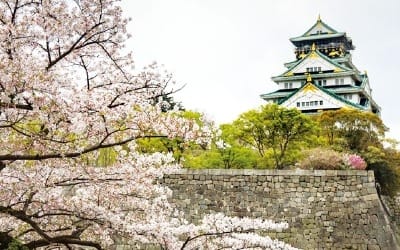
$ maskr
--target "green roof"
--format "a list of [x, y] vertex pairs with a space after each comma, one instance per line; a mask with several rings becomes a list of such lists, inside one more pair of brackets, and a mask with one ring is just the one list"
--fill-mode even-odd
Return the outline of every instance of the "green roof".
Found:
[[[367, 109], [365, 107], [354, 103], [349, 101], [330, 91], [324, 88], [313, 83], [307, 83], [310, 84], [311, 84], [323, 92], [336, 99], [340, 101], [341, 102], [345, 103], [358, 109], [365, 110]], [[289, 99], [298, 92], [304, 88], [307, 84], [303, 85], [303, 86], [292, 93], [285, 98], [280, 101], [279, 102], [278, 104], [280, 105]]]
[[334, 29], [321, 20], [319, 16], [318, 19], [314, 25], [310, 28], [302, 35], [298, 37], [292, 38], [289, 40], [293, 42], [308, 40], [322, 39], [339, 37], [344, 36], [346, 34], [342, 32], [338, 32]]
[[[352, 76], [356, 74], [357, 73], [353, 70], [349, 71], [343, 72], [341, 72], [319, 73], [311, 74], [313, 78], [314, 79], [329, 78], [333, 78], [345, 76]], [[306, 74], [298, 74], [300, 75], [288, 76], [280, 76], [272, 77], [271, 79], [277, 83], [287, 81], [293, 81], [302, 80], [306, 79]]]
[[357, 86], [344, 86], [340, 85], [338, 86], [334, 85], [334, 86], [326, 88], [327, 89], [332, 92], [335, 93], [354, 93], [362, 91], [362, 88], [361, 88]]
[[287, 77], [286, 74], [288, 73], [305, 60], [313, 54], [313, 52], [315, 52], [318, 56], [339, 68], [343, 70], [344, 71], [351, 71], [351, 69], [336, 62], [327, 56], [326, 56], [322, 53], [317, 50], [319, 49], [317, 49], [314, 51], [310, 51], [305, 57], [301, 59], [296, 63], [292, 64], [290, 68], [285, 71], [285, 72], [278, 76], [276, 77]]
[[259, 96], [263, 99], [268, 98], [278, 98], [285, 97], [293, 92], [295, 92], [298, 90], [296, 89], [281, 89], [276, 91], [264, 94], [262, 94]]
[[341, 33], [329, 34], [322, 34], [307, 36], [303, 36], [291, 38], [290, 39], [291, 42], [295, 42], [311, 40], [324, 39], [340, 37], [347, 35], [343, 32], [339, 32]]
[[331, 27], [321, 20], [320, 16], [319, 16], [316, 22], [310, 29], [305, 32], [302, 36], [306, 36], [315, 35], [315, 33], [311, 33], [312, 30], [317, 27], [320, 26], [321, 29], [319, 30], [322, 31], [324, 33], [330, 33], [328, 34], [335, 33], [339, 33], [336, 30]]

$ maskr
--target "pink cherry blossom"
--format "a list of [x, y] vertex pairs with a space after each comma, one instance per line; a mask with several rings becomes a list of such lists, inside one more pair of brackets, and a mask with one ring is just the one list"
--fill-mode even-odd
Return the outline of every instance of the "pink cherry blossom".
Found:
[[[162, 103], [156, 103], [160, 97], [175, 92], [171, 76], [154, 62], [142, 70], [134, 70], [132, 54], [123, 54], [122, 49], [129, 35], [126, 30], [127, 19], [122, 18], [122, 11], [116, 0], [2, 0], [0, 6], [0, 232], [16, 239], [30, 248], [59, 244], [66, 246], [77, 245], [105, 249], [120, 240], [137, 244], [160, 244], [169, 249], [201, 245], [207, 231], [212, 239], [207, 241], [210, 249], [222, 246], [230, 247], [234, 245], [269, 247], [276, 249], [290, 248], [285, 244], [250, 233], [246, 229], [279, 229], [288, 225], [259, 220], [231, 218], [220, 215], [207, 215], [201, 225], [193, 225], [183, 220], [181, 214], [167, 201], [172, 191], [156, 182], [166, 173], [170, 173], [180, 168], [169, 154], [138, 154], [135, 145], [135, 139], [149, 137], [181, 138], [184, 144], [192, 141], [203, 144], [210, 143], [212, 131], [211, 122], [204, 121], [201, 127], [194, 121], [182, 118], [176, 111], [162, 112]], [[119, 156], [106, 167], [96, 166], [96, 161], [104, 150], [111, 150]], [[219, 237], [222, 229], [225, 237]]]

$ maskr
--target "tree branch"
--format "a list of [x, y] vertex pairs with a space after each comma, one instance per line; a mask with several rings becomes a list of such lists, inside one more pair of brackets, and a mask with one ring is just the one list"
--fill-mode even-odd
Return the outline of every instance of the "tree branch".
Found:
[[197, 235], [193, 237], [188, 237], [184, 243], [181, 248], [181, 250], [184, 250], [185, 248], [188, 244], [191, 241], [201, 237], [207, 237], [211, 236], [220, 237], [228, 234], [239, 233], [247, 233], [254, 232], [254, 230], [231, 230], [233, 231], [228, 231], [212, 233], [205, 233]]
[[35, 249], [41, 247], [48, 246], [52, 244], [61, 244], [65, 245], [69, 244], [73, 244], [82, 246], [93, 247], [99, 250], [103, 249], [100, 244], [94, 242], [81, 240], [76, 238], [74, 238], [71, 236], [60, 236], [58, 237], [54, 237], [51, 242], [41, 239], [42, 240], [33, 241], [25, 245], [27, 247], [30, 249]]
[[[87, 31], [82, 34], [75, 42], [75, 43], [71, 45], [71, 47], [60, 55], [54, 60], [49, 63], [46, 68], [47, 71], [61, 60], [70, 54], [73, 50], [77, 48], [79, 43], [85, 38], [88, 33], [104, 23], [105, 22], [101, 22], [96, 24]], [[78, 47], [81, 48], [85, 46], [83, 46]]]
[[13, 161], [18, 160], [39, 160], [52, 159], [69, 158], [73, 158], [81, 156], [90, 152], [92, 152], [102, 148], [108, 148], [116, 146], [125, 144], [134, 140], [141, 138], [167, 138], [167, 136], [163, 136], [159, 135], [157, 136], [144, 136], [132, 137], [118, 142], [106, 144], [102, 144], [102, 143], [87, 148], [80, 152], [63, 153], [45, 154], [42, 155], [38, 154], [29, 155], [28, 153], [27, 155], [21, 154], [14, 154], [0, 155], [0, 161], [9, 160]]
[[33, 109], [32, 105], [30, 104], [20, 104], [6, 103], [0, 102], [0, 107], [3, 108], [13, 108], [17, 109], [28, 110], [32, 111]]

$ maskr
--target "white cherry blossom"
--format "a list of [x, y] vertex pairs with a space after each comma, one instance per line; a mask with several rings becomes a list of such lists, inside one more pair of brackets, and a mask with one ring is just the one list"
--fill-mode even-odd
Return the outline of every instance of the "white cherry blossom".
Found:
[[[57, 244], [70, 247], [78, 245], [102, 249], [106, 249], [118, 240], [125, 240], [133, 244], [146, 243], [159, 244], [168, 249], [191, 248], [195, 246], [206, 248], [203, 239], [209, 238], [207, 248], [243, 246], [279, 249], [288, 246], [251, 233], [251, 229], [279, 229], [288, 225], [259, 220], [230, 218], [218, 214], [206, 216], [201, 225], [193, 225], [182, 219], [181, 213], [167, 202], [172, 191], [158, 183], [159, 178], [180, 168], [171, 156], [159, 153], [151, 154], [139, 154], [135, 148], [135, 139], [150, 137], [181, 138], [184, 144], [192, 141], [203, 144], [209, 143], [212, 129], [206, 120], [200, 128], [194, 121], [181, 118], [176, 111], [162, 112], [162, 103], [155, 102], [162, 96], [173, 92], [172, 77], [154, 63], [140, 71], [133, 70], [133, 60], [131, 54], [124, 54], [122, 49], [128, 36], [126, 29], [127, 20], [122, 18], [121, 9], [116, 0], [2, 0], [0, 6], [0, 235], [7, 240], [14, 238], [30, 249]], [[95, 166], [102, 151], [112, 149], [117, 156], [107, 167]]]

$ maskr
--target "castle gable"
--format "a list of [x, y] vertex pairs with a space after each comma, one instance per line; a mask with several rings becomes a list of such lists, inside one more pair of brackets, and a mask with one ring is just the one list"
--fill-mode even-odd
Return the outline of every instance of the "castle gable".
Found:
[[299, 109], [303, 111], [322, 110], [338, 109], [344, 107], [351, 108], [355, 108], [362, 109], [363, 107], [350, 102], [333, 93], [327, 91], [309, 82], [304, 86], [281, 102], [280, 105], [289, 108], [295, 108]]

